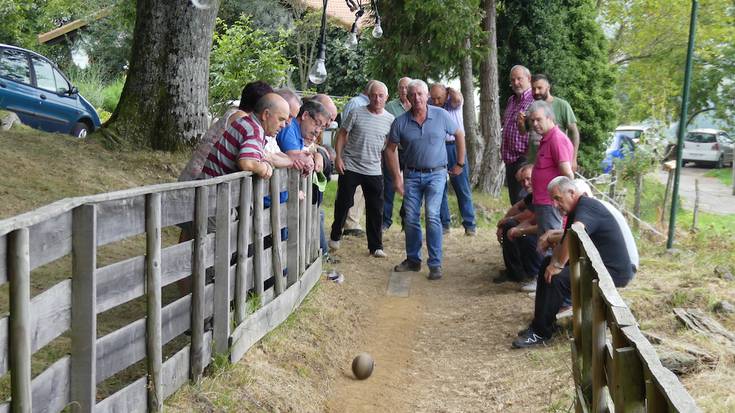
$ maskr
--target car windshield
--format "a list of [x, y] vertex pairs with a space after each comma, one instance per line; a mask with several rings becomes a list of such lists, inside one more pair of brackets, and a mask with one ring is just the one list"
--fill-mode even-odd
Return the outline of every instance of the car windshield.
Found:
[[632, 140], [636, 140], [641, 137], [642, 131], [640, 130], [616, 130], [615, 133], [615, 138], [616, 140], [620, 140], [622, 138], [626, 137]]
[[712, 143], [716, 142], [716, 136], [712, 134], [702, 133], [689, 133], [684, 141], [698, 143]]

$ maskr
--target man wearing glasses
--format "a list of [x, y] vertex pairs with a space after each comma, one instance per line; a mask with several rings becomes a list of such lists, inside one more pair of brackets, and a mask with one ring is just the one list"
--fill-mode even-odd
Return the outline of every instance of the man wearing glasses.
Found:
[[317, 152], [309, 150], [323, 129], [329, 124], [331, 116], [329, 111], [320, 103], [314, 100], [309, 100], [302, 105], [298, 114], [291, 122], [288, 126], [280, 131], [276, 138], [279, 146], [283, 152], [293, 159], [294, 163], [294, 167], [301, 170], [305, 173], [309, 173], [314, 170], [316, 163], [318, 171], [322, 162], [321, 157]]

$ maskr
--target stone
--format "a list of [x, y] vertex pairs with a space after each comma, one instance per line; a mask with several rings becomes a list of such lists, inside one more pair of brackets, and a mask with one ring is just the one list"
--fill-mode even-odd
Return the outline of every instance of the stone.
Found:
[[735, 280], [735, 278], [730, 270], [726, 267], [721, 265], [717, 265], [714, 269], [714, 275], [719, 278], [727, 281], [731, 281]]
[[0, 130], [5, 130], [3, 131], [9, 130], [15, 125], [23, 125], [17, 114], [7, 111], [0, 111]]
[[722, 313], [729, 314], [735, 313], [735, 305], [734, 305], [727, 301], [720, 301], [716, 303], [715, 303], [713, 307], [713, 310], [718, 313]]

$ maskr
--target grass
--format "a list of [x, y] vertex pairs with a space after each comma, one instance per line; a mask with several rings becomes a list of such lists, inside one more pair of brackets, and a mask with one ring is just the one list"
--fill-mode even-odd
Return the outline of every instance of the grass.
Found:
[[705, 176], [712, 177], [716, 178], [729, 187], [732, 187], [733, 183], [733, 168], [721, 168], [719, 169], [713, 169], [706, 173]]

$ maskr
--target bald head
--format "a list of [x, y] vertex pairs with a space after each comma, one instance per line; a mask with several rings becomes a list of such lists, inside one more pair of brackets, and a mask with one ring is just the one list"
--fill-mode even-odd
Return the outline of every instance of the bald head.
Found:
[[284, 127], [289, 117], [289, 105], [287, 101], [277, 93], [269, 93], [260, 98], [255, 107], [255, 114], [261, 123], [267, 136], [276, 136], [280, 129]]
[[336, 105], [333, 101], [328, 95], [324, 94], [316, 94], [312, 99], [322, 104], [327, 110], [330, 114], [330, 122], [332, 122], [336, 119], [338, 112]]
[[443, 107], [446, 102], [447, 98], [447, 88], [443, 84], [435, 83], [431, 85], [429, 92], [433, 106]]
[[297, 94], [296, 92], [289, 88], [284, 87], [276, 90], [275, 92], [285, 99], [289, 103], [290, 118], [294, 118], [298, 115], [302, 102], [301, 98]]

